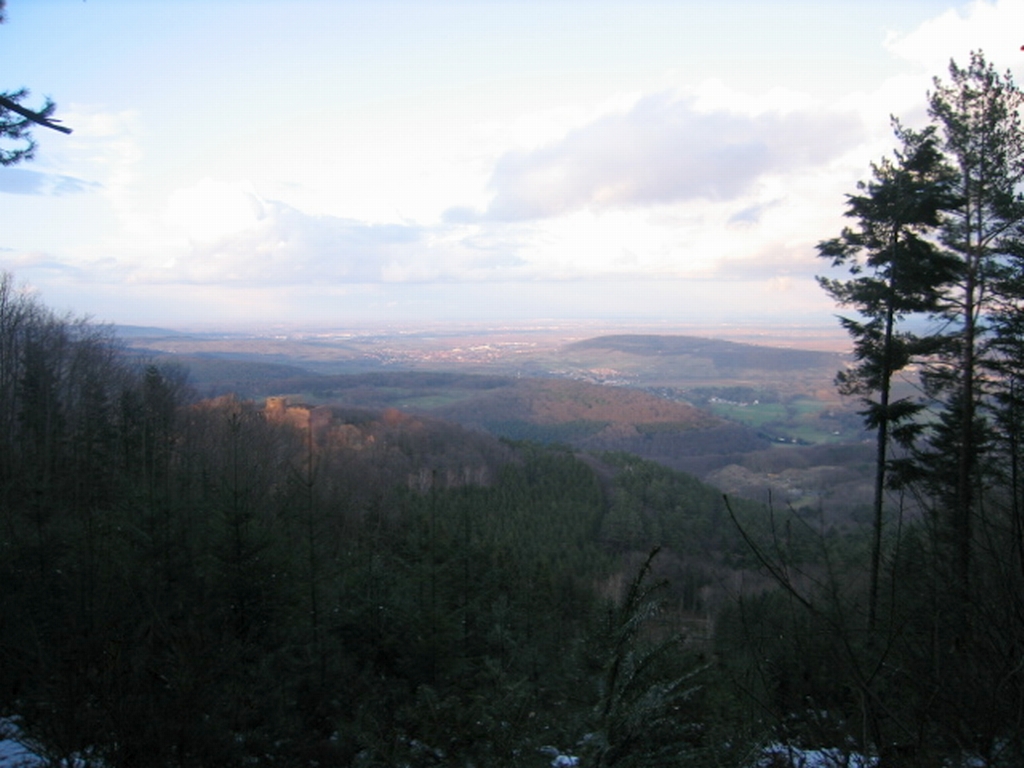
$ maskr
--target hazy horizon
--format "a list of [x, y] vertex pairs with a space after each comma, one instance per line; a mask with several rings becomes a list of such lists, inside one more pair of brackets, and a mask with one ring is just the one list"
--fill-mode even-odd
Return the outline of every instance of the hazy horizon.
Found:
[[695, 324], [604, 319], [572, 319], [537, 318], [529, 322], [500, 323], [490, 321], [375, 325], [371, 324], [309, 325], [274, 323], [262, 326], [230, 327], [219, 325], [137, 325], [109, 324], [116, 334], [131, 346], [149, 347], [154, 343], [189, 349], [195, 344], [207, 351], [206, 345], [220, 339], [217, 349], [220, 353], [224, 344], [259, 342], [314, 343], [328, 345], [371, 341], [395, 343], [408, 348], [457, 347], [495, 344], [503, 346], [525, 343], [549, 347], [605, 336], [631, 335], [686, 336], [772, 347], [846, 353], [852, 349], [849, 337], [837, 324], [770, 326], [754, 323]]

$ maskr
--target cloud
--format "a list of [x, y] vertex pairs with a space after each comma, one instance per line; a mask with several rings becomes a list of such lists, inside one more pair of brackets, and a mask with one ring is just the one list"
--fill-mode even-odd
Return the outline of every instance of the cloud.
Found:
[[717, 260], [708, 275], [709, 279], [726, 284], [734, 282], [750, 282], [775, 286], [796, 282], [808, 284], [818, 291], [814, 275], [827, 271], [828, 263], [814, 257], [813, 250], [809, 253], [806, 245], [775, 240], [765, 243], [745, 254], [735, 255]]
[[100, 180], [103, 195], [125, 228], [136, 229], [140, 226], [140, 200], [146, 178], [139, 174], [139, 165], [143, 157], [140, 142], [139, 116], [132, 109], [113, 112], [75, 105], [63, 116], [67, 124], [74, 126], [75, 132], [65, 140], [49, 144], [46, 149], [47, 159], [58, 167], [75, 170], [76, 175]]
[[768, 202], [751, 205], [737, 211], [728, 218], [727, 225], [732, 226], [746, 226], [755, 225], [760, 222], [762, 217], [766, 211], [779, 205], [781, 201], [777, 199]]
[[908, 33], [901, 35], [890, 33], [885, 44], [887, 49], [897, 57], [919, 66], [931, 75], [945, 75], [951, 56], [961, 66], [967, 66], [971, 50], [982, 50], [1000, 72], [1008, 66], [1020, 70], [1021, 20], [1024, 16], [1024, 0], [998, 0], [994, 2], [975, 0], [960, 9], [952, 8], [923, 23]]
[[479, 212], [472, 208], [467, 206], [455, 206], [444, 211], [442, 215], [442, 219], [445, 223], [452, 224], [469, 224], [476, 223], [484, 219]]
[[[228, 217], [185, 221], [186, 229], [190, 236], [188, 244], [176, 258], [147, 273], [147, 279], [204, 283], [208, 282], [286, 284], [309, 282], [377, 282], [383, 280], [396, 251], [408, 248], [422, 237], [416, 228], [403, 225], [374, 225], [332, 216], [313, 216], [279, 202], [243, 198], [237, 201], [219, 200], [220, 210]], [[192, 202], [174, 199], [171, 208], [176, 213], [193, 214]]]
[[38, 276], [44, 274], [52, 276], [58, 275], [74, 279], [85, 277], [88, 273], [79, 266], [68, 262], [53, 254], [40, 251], [20, 251], [5, 248], [1, 250], [9, 254], [4, 257], [2, 268], [15, 272], [19, 275], [29, 275]]
[[0, 170], [0, 193], [27, 195], [58, 196], [91, 191], [101, 188], [100, 184], [83, 180], [73, 176], [35, 171], [21, 168], [5, 168]]
[[[489, 184], [495, 195], [481, 219], [502, 221], [518, 221], [558, 216], [579, 209], [605, 210], [664, 204], [700, 199], [718, 201], [735, 199], [746, 193], [765, 174], [791, 171], [830, 160], [861, 139], [862, 127], [854, 115], [818, 111], [772, 112], [750, 115], [734, 111], [701, 111], [691, 98], [674, 98], [664, 94], [640, 99], [629, 111], [605, 116], [570, 132], [557, 141], [530, 151], [509, 151], [496, 162]], [[451, 222], [472, 222], [477, 216], [465, 207], [448, 209], [444, 220]]]
[[137, 255], [131, 268], [132, 282], [245, 285], [276, 285], [378, 283], [506, 279], [528, 266], [518, 255], [517, 236], [475, 232], [445, 225], [425, 226], [410, 222], [376, 224], [330, 215], [312, 215], [279, 201], [261, 199], [240, 185], [208, 181], [171, 194], [163, 220], [170, 233], [145, 259]]
[[264, 216], [263, 204], [256, 194], [238, 185], [205, 178], [192, 187], [174, 191], [169, 197], [164, 214], [165, 220], [173, 226], [185, 232], [191, 240], [204, 242], [216, 240], [230, 234], [250, 228]]

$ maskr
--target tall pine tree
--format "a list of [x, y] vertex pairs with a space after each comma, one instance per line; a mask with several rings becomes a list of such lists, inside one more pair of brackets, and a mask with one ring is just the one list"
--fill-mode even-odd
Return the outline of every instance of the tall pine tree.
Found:
[[819, 277], [819, 284], [842, 306], [856, 310], [858, 317], [840, 317], [840, 322], [854, 340], [855, 365], [839, 373], [836, 381], [844, 394], [861, 396], [866, 426], [876, 431], [876, 466], [874, 490], [869, 626], [875, 625], [882, 544], [884, 493], [887, 478], [889, 445], [892, 438], [906, 447], [912, 440], [917, 428], [914, 418], [924, 406], [908, 398], [892, 399], [893, 378], [918, 355], [928, 350], [931, 341], [899, 326], [905, 318], [936, 310], [942, 287], [952, 280], [957, 261], [939, 250], [931, 237], [940, 222], [940, 214], [954, 205], [951, 169], [946, 165], [932, 127], [918, 134], [896, 124], [895, 129], [902, 146], [893, 160], [887, 158], [872, 166], [873, 178], [858, 185], [861, 194], [849, 196], [846, 216], [856, 220], [856, 228], [845, 228], [839, 237], [819, 243], [819, 256], [830, 259], [834, 267], [847, 267], [852, 277], [844, 280]]
[[1009, 73], [1001, 75], [976, 51], [965, 69], [951, 61], [948, 84], [936, 79], [928, 110], [943, 139], [942, 146], [956, 173], [954, 185], [960, 203], [945, 216], [941, 232], [942, 245], [957, 259], [957, 279], [946, 288], [937, 317], [946, 329], [942, 353], [926, 381], [940, 403], [940, 416], [921, 457], [933, 480], [932, 490], [944, 519], [943, 527], [951, 543], [956, 575], [963, 599], [967, 601], [975, 518], [979, 509], [985, 462], [981, 460], [991, 436], [984, 421], [984, 407], [1004, 382], [987, 374], [986, 358], [992, 356], [993, 314], [1006, 297], [1000, 297], [1000, 288], [1009, 285], [1010, 255], [1021, 249], [1021, 225], [1024, 220], [1024, 198], [1019, 191], [1024, 183], [1024, 143], [1019, 114], [1024, 98]]

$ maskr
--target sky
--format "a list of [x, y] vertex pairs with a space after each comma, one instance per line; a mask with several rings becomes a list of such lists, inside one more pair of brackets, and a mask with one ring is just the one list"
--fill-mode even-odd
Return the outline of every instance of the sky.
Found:
[[828, 270], [814, 246], [842, 229], [846, 196], [894, 146], [890, 116], [923, 128], [932, 80], [979, 48], [996, 67], [1024, 81], [1024, 0], [954, 3], [939, 0], [495, 1], [374, 0], [7, 0], [7, 23], [0, 27], [0, 89], [31, 88], [30, 107], [50, 95], [70, 136], [40, 128], [34, 161], [0, 169], [0, 267], [50, 307], [103, 322], [194, 329], [264, 330], [592, 320], [677, 324], [828, 325], [837, 311], [813, 279]]

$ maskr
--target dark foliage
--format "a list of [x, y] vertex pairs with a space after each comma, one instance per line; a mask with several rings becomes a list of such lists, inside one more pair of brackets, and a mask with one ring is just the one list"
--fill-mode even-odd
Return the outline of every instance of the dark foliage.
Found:
[[[111, 766], [273, 763], [291, 765], [547, 764], [543, 746], [571, 748], [591, 730], [604, 674], [599, 652], [609, 610], [637, 611], [611, 587], [630, 566], [617, 555], [623, 545], [609, 519], [608, 482], [620, 470], [582, 461], [568, 451], [507, 443], [445, 423], [396, 412], [266, 407], [230, 397], [194, 402], [183, 371], [127, 358], [105, 330], [52, 315], [4, 279], [0, 293], [0, 468], [3, 495], [0, 548], [0, 712], [19, 714], [25, 732], [57, 760], [88, 754]], [[667, 566], [679, 571], [686, 525], [700, 532], [696, 517], [679, 518], [679, 500], [661, 492], [641, 501], [652, 530], [636, 546], [661, 535], [660, 515], [680, 519], [664, 527], [681, 546]], [[655, 691], [665, 676], [683, 675], [692, 662], [675, 656], [643, 669], [646, 690]], [[698, 613], [700, 574], [688, 574], [688, 606]], [[626, 506], [642, 490], [626, 483], [614, 495]], [[633, 653], [632, 636], [616, 640], [614, 654]]]

